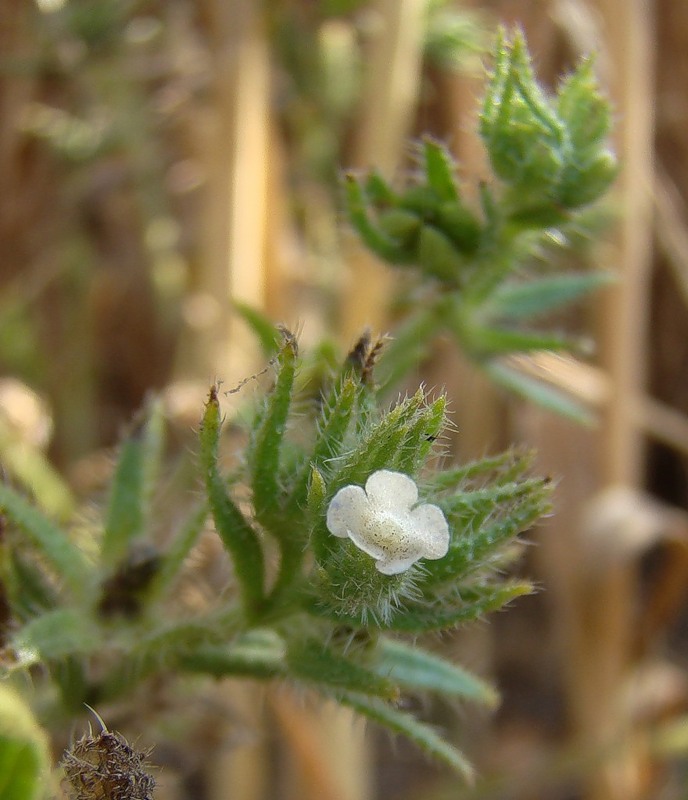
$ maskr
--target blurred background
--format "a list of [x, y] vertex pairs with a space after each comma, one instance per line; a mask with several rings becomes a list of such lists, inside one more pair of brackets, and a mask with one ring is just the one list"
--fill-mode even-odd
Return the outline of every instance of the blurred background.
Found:
[[496, 392], [452, 346], [441, 341], [413, 380], [447, 388], [457, 429], [450, 442], [457, 459], [472, 458], [517, 442], [538, 448], [540, 467], [558, 482], [554, 516], [534, 530], [521, 568], [541, 589], [480, 626], [436, 641], [435, 646], [498, 684], [504, 701], [493, 714], [428, 704], [424, 712], [477, 762], [480, 778], [470, 790], [410, 748], [286, 687], [207, 686], [181, 709], [168, 687], [154, 686], [135, 712], [105, 721], [154, 749], [162, 800], [341, 800], [486, 798], [620, 800], [688, 798], [688, 314], [688, 4], [675, 0], [321, 0], [1, 0], [0, 31], [0, 455], [11, 477], [39, 490], [50, 513], [66, 517], [74, 508], [61, 480], [81, 499], [101, 490], [119, 434], [152, 391], [162, 396], [178, 453], [190, 450], [208, 383], [217, 376], [230, 388], [265, 365], [253, 336], [231, 301], [246, 304], [297, 330], [306, 350], [325, 338], [346, 349], [365, 326], [394, 332], [394, 275], [359, 247], [342, 216], [338, 181], [343, 170], [375, 167], [400, 181], [413, 167], [411, 139], [427, 132], [450, 145], [470, 195], [487, 172], [475, 128], [484, 69], [498, 23], [524, 28], [539, 77], [549, 86], [584, 53], [595, 52], [598, 76], [614, 102], [616, 148], [623, 167], [613, 195], [590, 215], [577, 246], [565, 256], [573, 268], [588, 264], [618, 272], [617, 284], [562, 321], [594, 342], [588, 360], [541, 356], [521, 366], [575, 396], [597, 414], [597, 425], [586, 429]]

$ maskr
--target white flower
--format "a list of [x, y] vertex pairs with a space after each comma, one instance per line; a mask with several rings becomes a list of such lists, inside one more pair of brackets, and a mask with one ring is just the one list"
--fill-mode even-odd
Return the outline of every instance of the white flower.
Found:
[[405, 571], [420, 558], [439, 559], [446, 555], [449, 545], [449, 528], [443, 512], [438, 506], [430, 504], [417, 505], [418, 491], [415, 482], [405, 474], [381, 469], [369, 477], [364, 488], [352, 484], [339, 490], [330, 502], [327, 514], [327, 527], [333, 535], [344, 538], [348, 536], [359, 549], [376, 559], [376, 567], [382, 574], [393, 575]]

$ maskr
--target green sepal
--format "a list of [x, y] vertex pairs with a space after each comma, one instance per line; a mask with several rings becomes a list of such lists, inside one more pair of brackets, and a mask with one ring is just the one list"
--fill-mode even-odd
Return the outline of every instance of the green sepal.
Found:
[[557, 93], [557, 110], [560, 117], [565, 123], [571, 144], [578, 157], [604, 142], [611, 132], [611, 111], [609, 101], [599, 92], [599, 86], [594, 73], [592, 59], [586, 59], [559, 85]]
[[489, 315], [494, 318], [508, 318], [512, 319], [531, 318], [548, 313], [572, 302], [600, 287], [615, 282], [614, 274], [602, 272], [580, 274], [565, 274], [552, 276], [521, 283], [504, 283], [493, 292], [488, 303]]
[[572, 396], [507, 366], [497, 361], [482, 363], [482, 368], [492, 379], [496, 383], [513, 393], [542, 407], [583, 425], [590, 426], [595, 423], [595, 415], [586, 407]]
[[121, 446], [110, 490], [100, 554], [101, 567], [105, 573], [113, 568], [125, 557], [131, 543], [142, 534], [144, 523], [143, 498], [143, 478], [144, 446], [142, 431], [137, 431], [123, 442]]
[[437, 225], [463, 254], [470, 256], [476, 253], [480, 244], [482, 231], [480, 223], [475, 215], [465, 206], [459, 202], [453, 203], [446, 202], [437, 208]]
[[593, 202], [602, 196], [609, 188], [618, 175], [619, 169], [618, 161], [613, 153], [607, 149], [601, 149], [586, 160], [577, 161], [567, 165], [563, 172], [556, 199], [564, 208], [575, 209]]
[[401, 248], [414, 250], [422, 223], [422, 220], [416, 213], [399, 208], [392, 208], [380, 212], [378, 216], [378, 224], [383, 233], [389, 237]]
[[397, 700], [399, 696], [397, 684], [381, 673], [370, 670], [324, 646], [321, 641], [307, 640], [290, 645], [287, 652], [287, 663], [290, 676], [300, 681], [328, 687], [332, 689], [344, 689], [366, 695], [372, 695], [388, 700]]
[[371, 222], [367, 208], [365, 195], [357, 179], [350, 175], [346, 175], [344, 184], [345, 192], [345, 202], [350, 221], [365, 244], [378, 256], [389, 263], [402, 265], [414, 263], [414, 252], [406, 249], [392, 237], [388, 235], [378, 226]]
[[450, 238], [436, 227], [427, 224], [422, 226], [418, 239], [418, 248], [417, 261], [420, 268], [430, 276], [434, 277], [447, 284], [456, 285], [460, 282], [466, 262], [464, 258]]
[[441, 201], [449, 201], [456, 204], [459, 200], [459, 194], [455, 178], [456, 166], [448, 150], [440, 144], [426, 137], [422, 143], [424, 165], [426, 178], [429, 185]]
[[498, 694], [492, 686], [459, 666], [440, 657], [421, 649], [416, 646], [384, 637], [380, 637], [377, 644], [374, 668], [380, 674], [386, 676], [406, 690], [415, 691], [428, 691], [446, 696], [455, 697], [472, 701], [494, 708], [498, 702]]
[[473, 767], [462, 753], [436, 733], [433, 728], [421, 722], [411, 715], [395, 708], [376, 698], [368, 697], [350, 692], [338, 692], [334, 696], [337, 701], [395, 733], [404, 735], [429, 756], [445, 764], [461, 775], [466, 782], [472, 782], [474, 777]]
[[0, 685], [0, 796], [5, 800], [40, 800], [48, 795], [51, 758], [48, 735], [39, 725], [31, 711], [18, 694], [9, 687]]
[[389, 185], [380, 174], [374, 169], [367, 174], [364, 185], [364, 192], [366, 196], [375, 207], [392, 207], [398, 204], [398, 200], [397, 195], [393, 192]]
[[22, 496], [5, 484], [0, 484], [0, 510], [18, 527], [22, 530], [38, 553], [53, 567], [71, 593], [76, 597], [83, 597], [85, 593], [92, 585], [92, 567], [80, 549], [67, 537], [66, 533], [45, 516]]
[[275, 384], [268, 397], [257, 427], [252, 434], [252, 440], [247, 453], [247, 458], [254, 510], [257, 518], [270, 532], [279, 536], [283, 528], [278, 523], [282, 501], [280, 482], [280, 455], [291, 404], [297, 360], [297, 344], [292, 334], [285, 334], [284, 342], [278, 357], [278, 369]]
[[217, 533], [233, 561], [240, 590], [246, 613], [251, 616], [258, 612], [263, 602], [264, 556], [257, 534], [228, 494], [217, 465], [220, 428], [220, 414], [217, 387], [213, 386], [210, 391], [200, 430], [200, 456], [208, 498]]

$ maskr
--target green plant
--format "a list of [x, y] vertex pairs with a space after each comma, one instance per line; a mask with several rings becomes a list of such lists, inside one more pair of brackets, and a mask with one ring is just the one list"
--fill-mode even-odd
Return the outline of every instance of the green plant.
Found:
[[381, 382], [393, 384], [423, 356], [438, 333], [448, 331], [463, 351], [497, 382], [522, 395], [583, 421], [587, 418], [584, 410], [570, 399], [517, 372], [504, 362], [505, 355], [542, 350], [578, 350], [577, 341], [536, 324], [542, 318], [611, 280], [607, 272], [563, 273], [536, 267], [535, 258], [551, 241], [566, 240], [583, 216], [587, 206], [606, 193], [618, 170], [607, 141], [611, 123], [610, 106], [597, 87], [590, 60], [586, 60], [560, 84], [554, 97], [548, 97], [535, 80], [523, 36], [517, 31], [510, 39], [502, 31], [497, 42], [495, 61], [482, 105], [479, 130], [495, 176], [494, 184], [480, 186], [480, 208], [475, 208], [462, 196], [457, 167], [445, 147], [429, 138], [420, 143], [419, 169], [408, 187], [397, 192], [374, 170], [363, 179], [347, 175], [345, 200], [351, 222], [366, 245], [381, 258], [396, 267], [416, 270], [422, 290], [421, 301], [417, 289], [404, 304], [410, 308], [381, 363]]
[[[244, 423], [248, 441], [231, 470], [221, 457], [223, 419], [220, 386], [211, 386], [200, 425], [198, 466], [204, 493], [163, 548], [156, 543], [155, 531], [163, 466], [164, 420], [155, 402], [122, 444], [101, 518], [85, 530], [83, 525], [58, 525], [11, 485], [0, 485], [0, 506], [9, 524], [0, 548], [5, 673], [14, 684], [37, 666], [57, 692], [50, 702], [67, 714], [128, 696], [151, 675], [195, 675], [286, 679], [308, 687], [409, 738], [468, 778], [473, 770], [461, 752], [396, 702], [404, 692], [429, 692], [494, 705], [496, 692], [479, 678], [405, 638], [466, 624], [532, 590], [529, 582], [506, 577], [505, 569], [519, 553], [518, 536], [550, 509], [550, 482], [530, 475], [529, 454], [509, 452], [459, 466], [443, 463], [441, 441], [447, 422], [445, 397], [421, 390], [390, 405], [382, 403], [376, 375], [380, 367], [385, 385], [416, 362], [418, 349], [404, 350], [414, 339], [424, 344], [443, 327], [496, 379], [505, 380], [498, 356], [509, 352], [569, 346], [559, 335], [507, 326], [505, 322], [537, 317], [601, 283], [600, 275], [513, 277], [548, 230], [571, 220], [577, 208], [601, 195], [615, 173], [605, 143], [609, 113], [584, 63], [549, 100], [534, 83], [523, 39], [501, 37], [482, 115], [482, 132], [501, 189], [483, 187], [481, 212], [469, 208], [460, 197], [451, 160], [439, 144], [425, 140], [421, 181], [399, 194], [377, 176], [348, 181], [348, 207], [353, 223], [369, 247], [393, 264], [417, 268], [425, 293], [391, 346], [364, 334], [344, 359], [334, 359], [325, 347], [304, 359], [291, 332], [274, 328], [253, 311], [242, 310], [272, 355], [273, 386]], [[195, 614], [172, 602], [184, 564], [210, 519], [232, 563], [232, 588]]]

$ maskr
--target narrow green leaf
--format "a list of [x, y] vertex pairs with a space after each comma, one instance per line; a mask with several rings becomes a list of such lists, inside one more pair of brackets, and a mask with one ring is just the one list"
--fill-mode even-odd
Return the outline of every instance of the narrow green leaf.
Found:
[[415, 646], [381, 636], [378, 643], [378, 658], [375, 664], [375, 669], [379, 674], [384, 675], [408, 690], [425, 690], [469, 700], [493, 707], [498, 703], [498, 695], [494, 688], [479, 678], [459, 666]]
[[330, 489], [334, 491], [342, 486], [352, 484], [362, 485], [370, 474], [379, 469], [385, 468], [393, 463], [407, 435], [407, 426], [416, 419], [418, 412], [425, 406], [425, 394], [420, 389], [416, 394], [397, 404], [378, 421], [362, 432], [356, 445], [336, 466], [329, 482]]
[[17, 694], [8, 686], [0, 686], [0, 796], [4, 800], [38, 800], [47, 795], [51, 759], [47, 734], [38, 724], [29, 708]]
[[352, 416], [356, 408], [356, 400], [360, 385], [350, 377], [342, 376], [324, 402], [318, 425], [317, 435], [310, 456], [296, 476], [289, 501], [285, 511], [285, 517], [289, 518], [305, 505], [308, 486], [312, 478], [313, 469], [321, 467], [327, 460], [338, 458], [341, 454], [345, 438], [351, 422]]
[[532, 454], [525, 452], [521, 453], [508, 450], [499, 454], [471, 461], [463, 465], [440, 471], [428, 476], [424, 482], [428, 492], [434, 492], [452, 489], [462, 488], [466, 482], [474, 481], [478, 478], [490, 478], [492, 482], [514, 481], [528, 469], [532, 462]]
[[233, 560], [244, 606], [247, 613], [252, 616], [257, 613], [263, 601], [264, 559], [262, 547], [255, 531], [229, 496], [218, 468], [218, 446], [220, 430], [220, 417], [217, 387], [213, 386], [210, 391], [204, 414], [200, 432], [200, 455], [209, 502], [215, 523], [217, 533]]
[[122, 443], [111, 486], [100, 556], [102, 567], [107, 571], [117, 565], [125, 556], [131, 543], [142, 534], [144, 522], [143, 499], [143, 473], [144, 447], [142, 431], [137, 431]]
[[144, 529], [152, 522], [154, 501], [162, 468], [165, 445], [165, 424], [164, 407], [160, 398], [155, 398], [148, 404], [142, 436], [141, 498], [143, 525]]
[[531, 331], [472, 325], [464, 329], [454, 328], [459, 344], [481, 359], [507, 354], [549, 350], [553, 351], [570, 350], [575, 348], [575, 343], [569, 338], [544, 332]]
[[518, 582], [514, 581], [503, 584], [461, 588], [461, 603], [453, 608], [448, 601], [438, 601], [437, 606], [416, 606], [408, 603], [403, 614], [394, 615], [381, 629], [412, 633], [448, 630], [481, 618], [486, 614], [501, 608], [517, 597], [532, 593], [533, 587], [531, 583], [526, 581]]
[[286, 675], [285, 662], [285, 645], [281, 638], [273, 631], [266, 629], [255, 629], [244, 634], [228, 646], [204, 646], [195, 648], [190, 652], [182, 654], [177, 661], [179, 668], [186, 671], [221, 677], [229, 676], [268, 679]]
[[498, 319], [504, 317], [515, 319], [537, 317], [576, 300], [580, 297], [600, 287], [612, 283], [615, 279], [611, 273], [597, 272], [593, 273], [557, 275], [517, 284], [505, 283], [498, 287], [488, 302], [488, 312], [490, 317]]
[[388, 700], [398, 699], [398, 686], [386, 676], [366, 668], [325, 647], [321, 641], [308, 640], [288, 647], [287, 662], [290, 675], [300, 681], [322, 685], [332, 688], [341, 688], [367, 695], [373, 695]]
[[36, 562], [17, 549], [12, 549], [6, 562], [0, 555], [0, 578], [8, 594], [13, 614], [18, 619], [23, 621], [35, 616], [44, 610], [53, 608], [59, 604], [58, 594], [54, 586], [50, 583], [49, 576], [41, 569], [40, 560]]
[[548, 410], [552, 411], [583, 425], [590, 426], [595, 423], [595, 416], [583, 405], [570, 395], [510, 368], [498, 362], [489, 362], [482, 365], [486, 373], [498, 384], [519, 396], [534, 403]]
[[396, 470], [412, 476], [416, 475], [425, 462], [442, 431], [445, 423], [446, 397], [441, 395], [432, 404], [418, 412], [415, 419], [407, 425], [405, 438], [396, 458], [390, 461], [390, 467]]
[[366, 697], [350, 692], [345, 692], [335, 695], [338, 702], [349, 707], [393, 732], [404, 735], [414, 743], [429, 756], [438, 760], [450, 767], [468, 782], [472, 782], [474, 775], [472, 766], [460, 751], [440, 736], [429, 726], [419, 721], [409, 714], [396, 709], [375, 698]]
[[257, 428], [253, 433], [253, 439], [247, 455], [249, 466], [254, 508], [257, 519], [274, 533], [279, 535], [281, 528], [273, 525], [275, 517], [279, 516], [281, 488], [279, 484], [280, 468], [280, 453], [290, 408], [296, 368], [297, 354], [296, 341], [292, 335], [285, 333], [284, 342], [278, 358], [278, 371], [274, 388], [268, 396], [266, 406]]
[[0, 484], [0, 508], [12, 522], [22, 530], [36, 549], [51, 565], [71, 592], [78, 597], [82, 597], [86, 589], [92, 585], [91, 574], [92, 570], [86, 558], [76, 545], [71, 542], [64, 531], [58, 527], [19, 494], [4, 484]]

